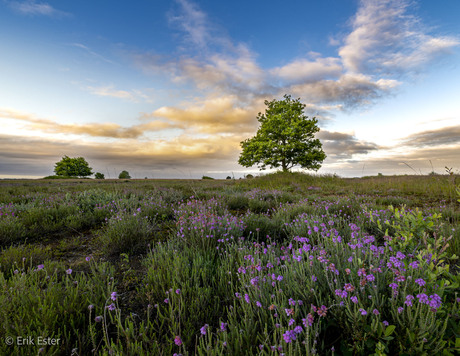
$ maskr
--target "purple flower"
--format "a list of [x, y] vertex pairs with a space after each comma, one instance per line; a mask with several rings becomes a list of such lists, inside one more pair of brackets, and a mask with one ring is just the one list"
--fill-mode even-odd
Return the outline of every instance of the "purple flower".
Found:
[[180, 337], [181, 336], [176, 336], [174, 340], [174, 342], [177, 346], [181, 346], [182, 345], [182, 341]]
[[222, 322], [220, 324], [220, 330], [223, 332], [227, 331], [227, 325], [229, 324]]
[[95, 319], [96, 322], [101, 322], [103, 318], [102, 316], [96, 316]]
[[84, 259], [88, 262], [92, 259], [90, 258], [92, 257], [88, 256]]
[[287, 330], [283, 335], [284, 340], [286, 343], [290, 343], [291, 341], [295, 341], [297, 336], [294, 330]]
[[310, 313], [308, 314], [306, 319], [302, 319], [302, 321], [303, 325], [307, 328], [308, 326], [312, 326], [314, 319], [314, 315]]
[[375, 276], [372, 274], [370, 274], [366, 276], [366, 279], [371, 282], [374, 281], [375, 281]]
[[348, 291], [343, 290], [343, 291], [339, 289], [336, 289], [335, 292], [336, 295], [342, 298], [346, 298], [348, 293], [346, 292]]
[[430, 299], [428, 303], [432, 308], [436, 309], [440, 307], [442, 303], [440, 296], [436, 294], [430, 295]]
[[164, 303], [168, 304], [169, 302], [169, 298], [166, 298], [164, 301]]
[[241, 297], [240, 293], [235, 293], [235, 295], [239, 300]]
[[358, 302], [358, 298], [355, 296], [353, 296], [350, 298], [353, 303], [357, 304]]
[[176, 294], [180, 294], [181, 292], [181, 290], [180, 289], [176, 289], [175, 293], [176, 291]]
[[377, 310], [379, 309], [374, 309], [373, 312], [374, 315], [378, 315], [381, 313]]
[[205, 324], [201, 329], [200, 327], [200, 331], [202, 335], [206, 335], [207, 329], [209, 325], [207, 324]]
[[293, 326], [291, 325], [295, 324], [295, 320], [294, 319], [290, 319], [288, 323], [288, 326]]
[[114, 301], [118, 300], [117, 299], [117, 292], [112, 292], [111, 295], [111, 299]]
[[388, 285], [390, 286], [389, 287], [393, 289], [394, 290], [395, 290], [399, 287], [398, 286], [396, 283], [392, 283]]
[[422, 279], [420, 278], [421, 279], [417, 279], [416, 278], [415, 283], [422, 287], [423, 286], [427, 283]]
[[313, 274], [311, 278], [313, 282], [316, 282], [317, 281], [317, 277], [314, 275]]
[[420, 303], [427, 304], [428, 304], [429, 300], [427, 295], [423, 293], [419, 294], [418, 293], [417, 298], [418, 298]]
[[296, 334], [300, 334], [303, 330], [302, 326], [298, 325], [300, 326], [296, 326], [294, 329], [294, 331]]
[[414, 300], [414, 296], [410, 295], [407, 295], [406, 297], [406, 301], [404, 303], [409, 306], [410, 306], [414, 305], [412, 304], [412, 300]]
[[94, 305], [90, 304], [88, 307], [89, 311], [90, 310], [94, 309]]
[[401, 314], [403, 312], [404, 308], [402, 307], [398, 307], [398, 309], [397, 309], [399, 314]]
[[41, 264], [37, 266], [37, 270], [40, 270], [44, 268], [44, 266], [45, 265]]
[[248, 294], [246, 294], [245, 293], [244, 298], [247, 303], [250, 303], [250, 299]]
[[389, 324], [389, 322], [385, 320], [386, 321], [381, 322], [386, 326], [390, 325]]
[[112, 311], [116, 309], [115, 303], [114, 305], [113, 303], [108, 306], [106, 307], [111, 311]]
[[260, 308], [262, 307], [262, 305], [260, 301], [256, 301], [256, 306]]
[[69, 276], [72, 272], [72, 269], [68, 268], [70, 269], [66, 270], [66, 272]]
[[363, 314], [363, 316], [367, 315], [367, 311], [361, 308], [359, 310], [362, 316]]

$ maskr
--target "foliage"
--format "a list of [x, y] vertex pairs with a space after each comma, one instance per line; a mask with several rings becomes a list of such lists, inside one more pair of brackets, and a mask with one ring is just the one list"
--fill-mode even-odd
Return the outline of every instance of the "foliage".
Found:
[[65, 155], [61, 160], [55, 164], [54, 172], [59, 176], [70, 177], [84, 177], [89, 176], [93, 174], [92, 169], [87, 162], [83, 157], [71, 158]]
[[134, 254], [147, 250], [147, 244], [154, 234], [154, 226], [148, 221], [147, 217], [140, 215], [141, 208], [139, 211], [131, 214], [123, 213], [123, 212], [111, 217], [108, 221], [106, 226], [99, 232], [98, 241], [102, 250], [106, 255], [113, 256], [119, 255], [121, 253], [130, 253]]
[[202, 179], [204, 180], [208, 179], [206, 180], [213, 180], [214, 178], [207, 176], [203, 175], [205, 176], [202, 176]]
[[130, 176], [128, 171], [124, 170], [119, 174], [118, 178], [121, 179], [131, 179], [131, 176]]
[[[3, 240], [0, 255], [0, 354], [163, 355], [238, 355], [243, 351], [249, 355], [334, 355], [455, 355], [460, 348], [460, 277], [455, 253], [459, 254], [459, 204], [450, 198], [451, 190], [440, 187], [453, 177], [386, 177], [375, 179], [343, 179], [333, 176], [281, 172], [251, 180], [165, 181], [99, 182], [92, 180], [68, 181], [2, 181], [0, 192], [0, 236]], [[24, 335], [60, 338], [60, 345], [6, 345], [3, 341], [8, 336], [16, 338]], [[98, 260], [108, 258], [111, 263]]]
[[95, 179], [105, 179], [105, 175], [99, 172], [95, 173]]
[[305, 104], [300, 103], [300, 99], [292, 100], [290, 95], [285, 95], [283, 100], [265, 101], [266, 109], [265, 114], [259, 113], [257, 117], [260, 125], [255, 137], [241, 142], [242, 150], [238, 163], [247, 168], [257, 164], [261, 171], [267, 167], [274, 168], [281, 167], [284, 172], [299, 164], [300, 168], [318, 170], [326, 157], [319, 139], [314, 139], [314, 134], [319, 131], [316, 118], [309, 119], [304, 114]]

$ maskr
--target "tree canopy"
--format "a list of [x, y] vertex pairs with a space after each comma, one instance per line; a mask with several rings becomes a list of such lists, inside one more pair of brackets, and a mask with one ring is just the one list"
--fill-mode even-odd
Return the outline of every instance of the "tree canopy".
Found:
[[281, 167], [283, 171], [289, 171], [292, 167], [297, 166], [306, 169], [318, 170], [326, 157], [319, 139], [314, 139], [314, 134], [320, 131], [316, 117], [309, 119], [304, 113], [305, 105], [298, 99], [293, 100], [290, 95], [284, 95], [284, 100], [264, 101], [267, 108], [264, 114], [259, 113], [257, 117], [260, 126], [255, 136], [251, 138], [241, 142], [242, 152], [238, 161], [240, 165], [247, 167], [258, 165], [259, 169], [264, 170], [268, 165], [271, 169]]
[[129, 172], [125, 170], [123, 170], [119, 175], [119, 177], [117, 178], [122, 179], [129, 179], [132, 177], [129, 174]]
[[93, 174], [92, 169], [87, 162], [83, 157], [71, 158], [65, 155], [61, 160], [55, 164], [54, 173], [59, 176], [70, 177], [84, 177], [89, 176]]

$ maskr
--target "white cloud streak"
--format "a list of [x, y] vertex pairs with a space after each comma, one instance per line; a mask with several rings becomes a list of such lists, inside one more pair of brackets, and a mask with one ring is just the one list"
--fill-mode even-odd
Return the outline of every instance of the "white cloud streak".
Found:
[[69, 16], [69, 14], [63, 11], [58, 10], [51, 6], [50, 4], [42, 2], [38, 2], [33, 0], [29, 0], [27, 1], [10, 1], [9, 6], [15, 11], [24, 15], [35, 16], [41, 16], [58, 17]]

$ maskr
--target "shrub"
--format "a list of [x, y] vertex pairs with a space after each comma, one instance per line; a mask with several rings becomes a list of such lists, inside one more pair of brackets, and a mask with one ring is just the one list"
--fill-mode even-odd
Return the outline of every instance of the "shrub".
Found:
[[121, 179], [131, 179], [131, 176], [130, 176], [128, 171], [124, 170], [119, 174], [118, 178]]
[[112, 217], [108, 220], [107, 224], [98, 234], [97, 240], [103, 252], [110, 256], [115, 256], [124, 253], [134, 254], [145, 250], [149, 239], [153, 238], [155, 229], [153, 225], [148, 221], [147, 217], [143, 217], [135, 213], [131, 214], [125, 213], [120, 213], [117, 215]]
[[18, 241], [22, 241], [26, 238], [27, 234], [27, 230], [23, 223], [18, 217], [11, 216], [7, 216], [0, 219], [0, 246], [5, 246], [11, 243], [17, 242]]

